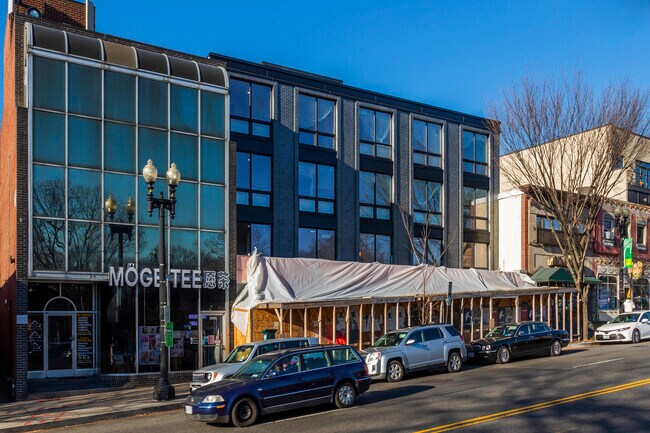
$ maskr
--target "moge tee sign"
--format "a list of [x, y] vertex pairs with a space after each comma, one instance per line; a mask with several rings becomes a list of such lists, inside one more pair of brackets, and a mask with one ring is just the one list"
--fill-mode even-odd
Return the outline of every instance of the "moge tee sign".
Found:
[[[111, 266], [108, 270], [109, 278], [109, 286], [121, 287], [125, 286], [132, 287], [139, 285], [143, 287], [159, 287], [160, 280], [159, 269], [143, 268], [139, 270], [132, 266], [127, 268], [121, 267], [116, 268]], [[170, 269], [167, 279], [173, 288], [204, 288], [209, 289], [222, 288], [217, 282], [217, 271], [184, 270]]]

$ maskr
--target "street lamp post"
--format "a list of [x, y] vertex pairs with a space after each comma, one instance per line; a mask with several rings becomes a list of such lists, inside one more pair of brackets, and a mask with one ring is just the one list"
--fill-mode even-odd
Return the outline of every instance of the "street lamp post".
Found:
[[623, 312], [623, 301], [625, 297], [625, 287], [624, 283], [625, 269], [624, 246], [624, 238], [628, 237], [629, 214], [629, 210], [626, 208], [616, 207], [614, 213], [616, 229], [619, 237], [619, 253], [620, 261], [619, 265], [620, 269], [618, 296], [619, 294], [619, 313]]
[[[133, 226], [121, 225], [117, 225], [109, 224], [109, 229], [111, 236], [111, 238], [116, 235], [118, 236], [118, 266], [124, 266], [123, 259], [123, 244], [125, 234], [130, 241], [131, 239], [133, 231]], [[105, 207], [110, 221], [113, 221], [119, 205], [110, 193], [105, 202]], [[133, 218], [135, 211], [135, 202], [132, 197], [129, 197], [125, 205], [125, 209], [129, 223], [133, 222]]]
[[158, 209], [159, 231], [158, 259], [159, 263], [159, 294], [160, 306], [159, 310], [160, 328], [160, 378], [154, 389], [153, 398], [158, 401], [171, 400], [175, 398], [175, 389], [168, 381], [168, 351], [165, 341], [166, 314], [167, 308], [167, 289], [165, 239], [165, 209], [169, 212], [170, 218], [174, 219], [176, 202], [175, 191], [181, 179], [181, 175], [173, 162], [166, 173], [169, 189], [169, 198], [164, 198], [164, 193], [160, 191], [160, 197], [154, 197], [153, 189], [158, 173], [150, 158], [142, 172], [143, 177], [147, 185], [148, 193], [147, 193], [148, 215], [152, 216], [154, 209]]

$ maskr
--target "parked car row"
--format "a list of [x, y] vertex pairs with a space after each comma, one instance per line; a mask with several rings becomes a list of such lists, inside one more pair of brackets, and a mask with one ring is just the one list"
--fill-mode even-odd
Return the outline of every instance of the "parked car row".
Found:
[[[237, 426], [252, 425], [260, 415], [330, 402], [340, 408], [350, 407], [354, 404], [358, 395], [368, 390], [372, 380], [386, 379], [391, 382], [401, 381], [407, 373], [441, 367], [452, 373], [459, 372], [468, 359], [480, 359], [500, 363], [508, 363], [513, 357], [537, 354], [558, 356], [569, 341], [568, 332], [552, 329], [543, 322], [533, 321], [500, 325], [491, 330], [485, 338], [466, 343], [456, 328], [448, 324], [430, 324], [391, 331], [381, 337], [370, 347], [360, 352], [351, 346], [341, 345], [314, 345], [314, 338], [289, 338], [263, 341], [237, 346], [222, 363], [206, 367], [194, 372], [191, 387], [192, 391], [185, 401], [185, 414], [190, 419], [208, 422], [231, 422]], [[648, 333], [639, 335], [650, 337], [650, 326], [645, 322], [640, 322], [648, 328]]]

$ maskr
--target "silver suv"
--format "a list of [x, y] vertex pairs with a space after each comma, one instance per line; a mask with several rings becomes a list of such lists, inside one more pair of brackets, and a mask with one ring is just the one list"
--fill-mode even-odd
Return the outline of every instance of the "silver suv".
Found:
[[467, 351], [462, 337], [453, 325], [445, 324], [438, 325], [425, 325], [395, 330], [387, 333], [378, 340], [369, 348], [364, 351], [365, 360], [368, 367], [369, 375], [374, 379], [386, 379], [391, 382], [396, 382], [402, 380], [405, 374], [413, 371], [427, 369], [437, 366], [446, 366], [449, 372], [458, 372], [467, 358]]
[[192, 391], [208, 384], [223, 380], [225, 378], [232, 376], [243, 364], [259, 355], [276, 350], [301, 347], [307, 347], [315, 344], [316, 339], [308, 338], [284, 338], [278, 339], [266, 340], [242, 345], [238, 346], [231, 352], [223, 363], [207, 366], [193, 372], [190, 387]]

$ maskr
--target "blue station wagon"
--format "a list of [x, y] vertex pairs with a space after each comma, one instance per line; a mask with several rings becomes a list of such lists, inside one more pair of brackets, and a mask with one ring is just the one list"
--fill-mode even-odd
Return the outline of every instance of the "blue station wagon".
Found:
[[259, 356], [247, 362], [232, 376], [219, 382], [204, 386], [192, 392], [186, 399], [184, 409], [187, 417], [194, 420], [209, 422], [231, 422], [240, 427], [252, 425], [260, 415], [330, 402], [341, 408], [347, 408], [354, 404], [358, 395], [368, 390], [371, 382], [365, 362], [353, 347], [341, 345], [327, 345], [304, 348], [299, 348], [276, 351]]

